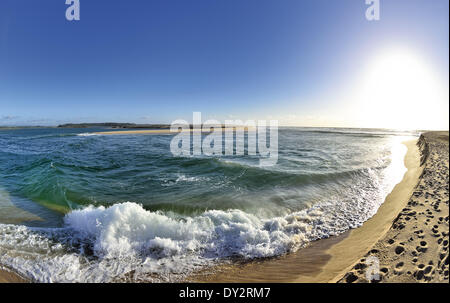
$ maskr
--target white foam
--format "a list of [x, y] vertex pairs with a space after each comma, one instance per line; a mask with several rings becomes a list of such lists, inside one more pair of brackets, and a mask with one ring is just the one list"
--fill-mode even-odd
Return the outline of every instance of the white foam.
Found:
[[[66, 228], [47, 230], [10, 225], [0, 225], [0, 231], [4, 236], [0, 241], [1, 253], [0, 262], [17, 270], [24, 275], [40, 281], [66, 282], [71, 281], [110, 281], [132, 270], [137, 271], [136, 278], [143, 279], [150, 274], [159, 274], [161, 279], [170, 275], [187, 273], [201, 266], [213, 263], [219, 259], [234, 256], [240, 256], [245, 258], [264, 257], [282, 254], [306, 242], [311, 229], [303, 222], [300, 214], [265, 221], [239, 210], [222, 211], [214, 210], [193, 218], [176, 219], [162, 213], [146, 211], [140, 204], [127, 202], [109, 207], [90, 207], [72, 212], [65, 217]], [[94, 252], [90, 255], [85, 253], [88, 249]], [[77, 246], [77, 251], [72, 250]]]
[[197, 177], [191, 176], [193, 177], [188, 177], [185, 175], [179, 175], [175, 182], [177, 183], [180, 182], [191, 182], [208, 181], [209, 179], [210, 178], [202, 177]]
[[177, 184], [181, 182], [182, 183], [186, 183], [193, 182], [191, 183], [200, 182], [206, 182], [210, 180], [208, 177], [204, 177], [192, 176], [189, 177], [183, 174], [178, 174], [176, 179], [163, 179], [162, 183], [161, 184], [162, 186], [169, 187]]
[[[23, 226], [0, 225], [0, 232], [5, 235], [0, 241], [1, 253], [0, 262], [18, 270], [23, 274], [39, 281], [65, 282], [70, 281], [110, 281], [132, 270], [136, 271], [136, 278], [144, 279], [151, 274], [159, 274], [162, 280], [170, 275], [188, 273], [196, 268], [213, 263], [223, 258], [238, 256], [246, 258], [268, 257], [278, 255], [294, 250], [310, 241], [339, 232], [331, 218], [327, 218], [319, 208], [313, 208], [284, 217], [263, 220], [239, 210], [220, 211], [212, 210], [194, 218], [176, 219], [160, 213], [146, 211], [139, 204], [127, 202], [109, 207], [90, 207], [72, 212], [65, 217], [66, 227], [62, 229], [45, 230], [28, 228]], [[339, 226], [342, 231], [349, 226]], [[93, 251], [91, 255], [84, 253], [89, 250]]]

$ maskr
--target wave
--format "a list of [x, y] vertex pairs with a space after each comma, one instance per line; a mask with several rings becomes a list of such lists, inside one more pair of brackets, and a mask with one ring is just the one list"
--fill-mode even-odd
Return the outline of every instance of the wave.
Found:
[[[196, 165], [199, 171], [194, 174], [180, 173], [171, 174], [155, 178], [154, 185], [163, 188], [169, 188], [175, 186], [188, 186], [198, 184], [210, 184], [215, 187], [224, 186], [231, 186], [235, 183], [242, 188], [266, 190], [268, 186], [289, 189], [297, 188], [300, 192], [304, 186], [316, 187], [318, 191], [324, 186], [334, 187], [352, 185], [361, 180], [376, 180], [381, 172], [387, 167], [383, 164], [379, 166], [340, 171], [305, 173], [277, 170], [271, 170], [257, 166], [253, 167], [235, 162], [231, 163], [215, 159], [190, 159], [191, 164]], [[35, 201], [44, 201], [46, 205], [53, 205], [59, 207], [64, 207], [68, 210], [94, 202], [82, 189], [83, 182], [89, 182], [91, 176], [99, 173], [118, 174], [124, 174], [123, 169], [117, 165], [91, 166], [74, 165], [53, 161], [47, 157], [30, 163], [25, 167], [15, 169], [15, 173], [19, 173], [24, 176], [19, 192], [26, 197]], [[221, 181], [213, 175], [219, 172], [228, 176]], [[133, 174], [142, 173], [153, 176], [145, 170], [136, 170]], [[203, 164], [205, 170], [200, 170]], [[122, 180], [118, 176], [116, 180]], [[119, 182], [127, 182], [125, 179]], [[97, 187], [104, 183], [98, 183]], [[128, 175], [132, 172], [126, 171]]]
[[[349, 170], [322, 172], [312, 172], [308, 173], [277, 169], [269, 169], [238, 162], [213, 158], [180, 158], [175, 165], [183, 167], [195, 165], [195, 172], [175, 173], [164, 175], [154, 174], [145, 167], [126, 170], [116, 163], [81, 163], [71, 164], [63, 161], [45, 157], [19, 165], [11, 173], [23, 175], [20, 185], [19, 192], [27, 198], [44, 204], [49, 207], [53, 206], [59, 209], [62, 207], [67, 211], [96, 201], [83, 191], [83, 185], [94, 179], [98, 184], [90, 184], [91, 188], [101, 188], [105, 184], [94, 178], [100, 173], [109, 175], [109, 179], [114, 179], [122, 183], [121, 187], [128, 186], [129, 180], [122, 176], [139, 175], [153, 177], [153, 187], [170, 188], [174, 186], [188, 186], [197, 184], [210, 185], [204, 189], [203, 193], [208, 193], [212, 187], [219, 188], [222, 183], [223, 188], [236, 184], [242, 189], [252, 190], [257, 189], [261, 191], [271, 188], [298, 189], [299, 196], [306, 185], [310, 191], [317, 187], [316, 193], [323, 191], [323, 186], [334, 187], [357, 185], [358, 180], [375, 180], [379, 178], [378, 174], [385, 170], [387, 164], [382, 161], [373, 167], [357, 168]], [[123, 195], [114, 202], [126, 201], [134, 198]], [[166, 200], [165, 205], [171, 208], [175, 207], [175, 203]], [[206, 207], [195, 207], [196, 212]], [[142, 182], [146, 182], [145, 188], [151, 188], [143, 178]], [[243, 203], [241, 209], [245, 209], [247, 203]], [[227, 176], [221, 179], [216, 176]], [[215, 206], [222, 210], [221, 205]], [[174, 161], [172, 158], [166, 161]], [[137, 183], [131, 183], [134, 187]], [[158, 205], [158, 201], [153, 201]]]
[[23, 140], [25, 141], [34, 140], [49, 139], [54, 138], [73, 137], [77, 135], [78, 134], [70, 133], [61, 133], [53, 134], [55, 133], [51, 133], [49, 134], [45, 134], [33, 135], [23, 136], [15, 138], [15, 140]]
[[240, 256], [244, 258], [265, 257], [282, 254], [306, 242], [314, 234], [305, 222], [311, 221], [314, 214], [304, 213], [265, 221], [239, 210], [220, 211], [212, 210], [193, 218], [176, 218], [160, 212], [148, 212], [139, 204], [127, 202], [109, 207], [89, 207], [69, 213], [65, 218], [65, 227], [60, 229], [35, 229], [22, 226], [0, 225], [0, 231], [5, 236], [0, 239], [1, 254], [0, 262], [13, 268], [23, 275], [42, 282], [89, 282], [112, 281], [131, 271], [135, 272], [134, 279], [149, 279], [151, 275], [158, 274], [160, 280], [168, 279], [169, 275], [180, 275], [188, 273], [194, 269], [214, 262], [221, 258]]
[[[361, 184], [356, 184], [348, 194], [352, 197], [344, 203], [336, 196], [315, 204], [312, 207], [283, 216], [268, 219], [236, 209], [224, 210], [210, 210], [193, 217], [185, 217], [169, 212], [158, 211], [154, 212], [144, 209], [142, 205], [130, 202], [98, 207], [90, 206], [65, 214], [63, 228], [36, 228], [0, 224], [0, 262], [16, 270], [21, 274], [34, 280], [42, 282], [108, 282], [124, 280], [137, 281], [174, 281], [181, 280], [187, 275], [195, 270], [234, 258], [250, 259], [272, 257], [295, 251], [312, 241], [337, 235], [349, 229], [358, 227], [375, 214], [386, 194], [385, 190], [369, 191]], [[380, 184], [371, 184], [374, 188], [381, 189]]]
[[[198, 170], [203, 168], [203, 173], [210, 173], [219, 171], [225, 174], [235, 175], [242, 179], [241, 185], [251, 185], [256, 186], [263, 183], [268, 184], [290, 186], [299, 186], [309, 184], [321, 184], [331, 182], [350, 180], [355, 177], [367, 177], [371, 170], [380, 171], [386, 169], [390, 164], [381, 160], [369, 167], [362, 167], [350, 169], [341, 168], [337, 169], [328, 169], [328, 171], [305, 172], [296, 170], [291, 170], [275, 167], [261, 167], [256, 164], [254, 165], [236, 160], [221, 158], [203, 158], [199, 157], [194, 158], [182, 159], [181, 166], [196, 166]], [[205, 181], [205, 179], [200, 177], [195, 178], [191, 177], [190, 181]]]

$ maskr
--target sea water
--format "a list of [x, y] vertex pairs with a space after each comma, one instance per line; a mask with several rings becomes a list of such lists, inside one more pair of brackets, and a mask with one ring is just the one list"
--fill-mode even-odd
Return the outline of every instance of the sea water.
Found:
[[[313, 241], [342, 233], [349, 229], [358, 227], [375, 214], [387, 195], [402, 178], [406, 170], [402, 162], [407, 148], [401, 142], [416, 137], [419, 133], [381, 130], [307, 128], [279, 128], [279, 163], [269, 167], [261, 167], [250, 156], [208, 156], [174, 157], [170, 151], [171, 134], [138, 135], [93, 135], [98, 129], [49, 129], [0, 130], [0, 192], [0, 214], [0, 263], [33, 280], [47, 282], [102, 282], [128, 280], [135, 281], [168, 281], [179, 280], [196, 270], [234, 260], [272, 257], [296, 251]], [[14, 225], [1, 222], [9, 214], [1, 212], [6, 202], [42, 218]]]

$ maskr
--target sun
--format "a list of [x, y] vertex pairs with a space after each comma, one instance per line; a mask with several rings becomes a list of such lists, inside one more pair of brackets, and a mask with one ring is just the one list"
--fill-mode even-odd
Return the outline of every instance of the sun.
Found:
[[377, 127], [399, 129], [448, 129], [448, 86], [443, 85], [443, 80], [438, 78], [427, 64], [418, 56], [409, 50], [396, 49], [381, 53], [369, 62], [368, 66], [362, 78], [362, 83], [356, 90], [358, 91], [354, 107], [360, 123], [365, 127]]

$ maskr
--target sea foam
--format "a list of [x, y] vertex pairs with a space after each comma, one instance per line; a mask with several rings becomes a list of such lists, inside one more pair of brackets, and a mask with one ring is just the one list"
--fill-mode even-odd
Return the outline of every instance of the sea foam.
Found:
[[181, 218], [169, 213], [147, 211], [140, 204], [128, 202], [105, 207], [88, 207], [70, 212], [64, 219], [65, 227], [58, 229], [36, 229], [22, 226], [0, 225], [0, 233], [5, 235], [0, 241], [1, 253], [0, 262], [14, 268], [24, 275], [39, 281], [68, 282], [102, 282], [125, 279], [127, 273], [133, 271], [133, 280], [159, 280], [178, 279], [198, 268], [214, 264], [230, 257], [238, 257], [246, 259], [276, 256], [293, 251], [312, 241], [341, 233], [347, 229], [359, 227], [373, 212], [355, 200], [355, 204], [319, 203], [310, 208], [282, 217], [263, 219], [240, 210], [211, 210], [194, 217]]

